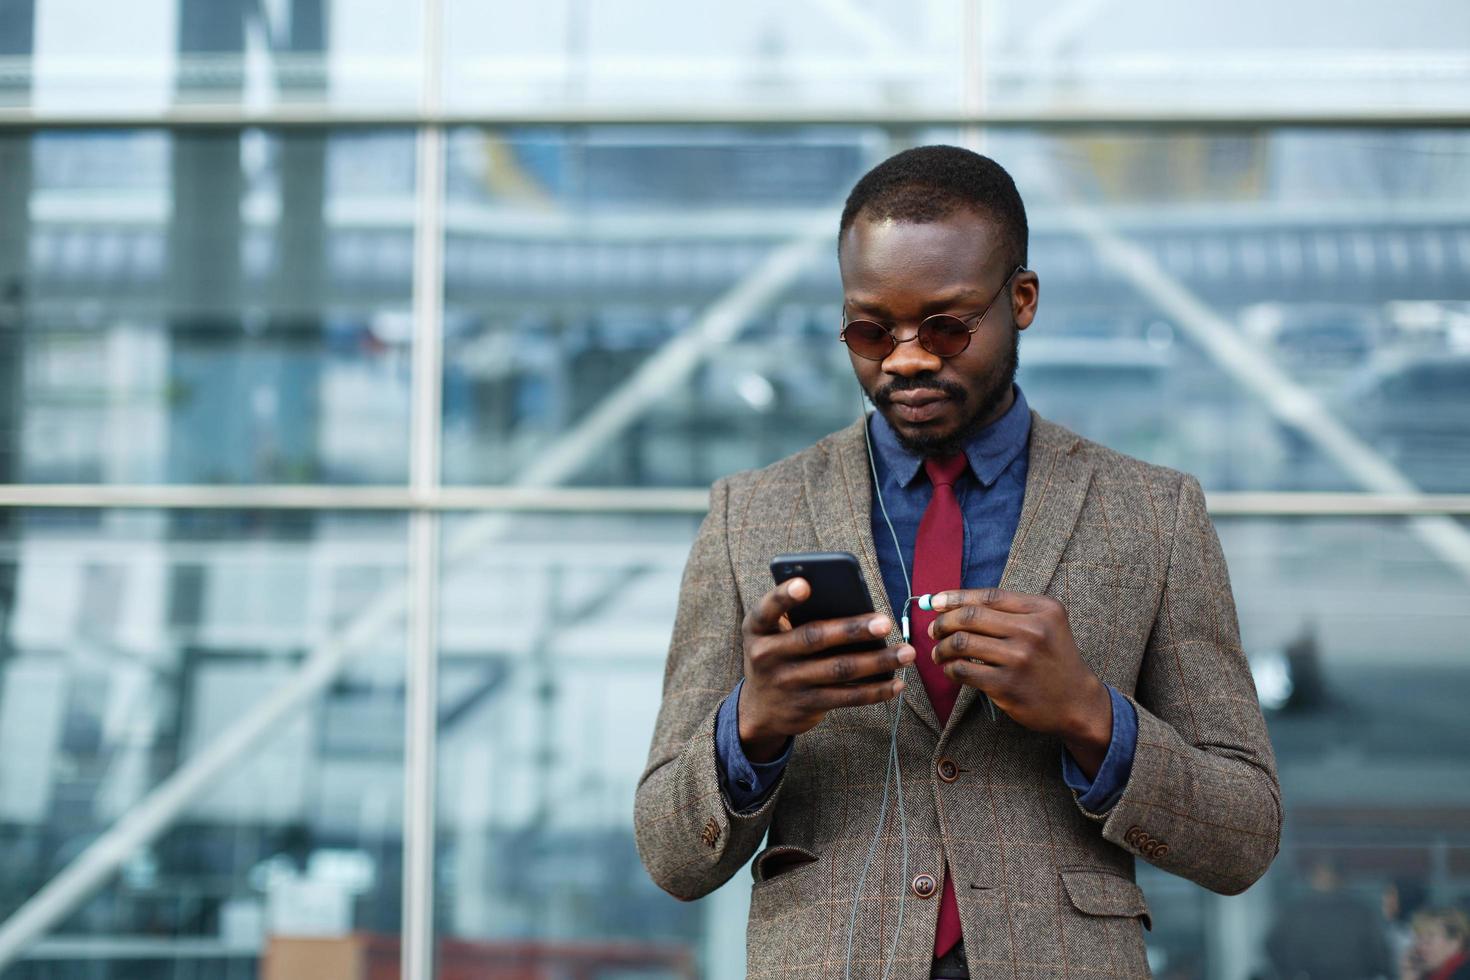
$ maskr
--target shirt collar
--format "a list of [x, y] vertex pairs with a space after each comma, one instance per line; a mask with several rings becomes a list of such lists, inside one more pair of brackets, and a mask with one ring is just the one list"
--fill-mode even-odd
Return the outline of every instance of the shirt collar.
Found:
[[[1001, 417], [974, 435], [964, 449], [971, 470], [983, 487], [990, 488], [1010, 464], [1026, 447], [1031, 426], [1030, 411], [1020, 385], [1014, 385], [1014, 403]], [[899, 441], [897, 435], [881, 413], [873, 412], [871, 416], [871, 432], [875, 451], [886, 469], [901, 486], [908, 486], [916, 479], [922, 467], [923, 458], [908, 451]]]

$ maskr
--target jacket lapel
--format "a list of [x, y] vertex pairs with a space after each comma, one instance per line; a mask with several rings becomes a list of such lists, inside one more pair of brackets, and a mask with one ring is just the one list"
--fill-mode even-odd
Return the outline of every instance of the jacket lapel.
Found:
[[[1028, 458], [1028, 471], [1021, 514], [999, 586], [1003, 590], [1041, 595], [1051, 581], [1066, 545], [1071, 536], [1091, 482], [1094, 464], [1078, 451], [1082, 441], [1074, 433], [1042, 418], [1033, 411]], [[966, 686], [961, 691], [946, 728], [952, 728], [977, 698], [977, 690]]]
[[[858, 558], [875, 609], [888, 616], [895, 625], [886, 638], [888, 645], [893, 646], [903, 642], [896, 615], [888, 600], [872, 537], [872, 482], [863, 419], [830, 437], [825, 452], [810, 454], [805, 467], [805, 489], [811, 512], [810, 517], [818, 540], [825, 551], [848, 551]], [[922, 683], [915, 676], [906, 686], [902, 696], [905, 703], [937, 734], [942, 727]]]

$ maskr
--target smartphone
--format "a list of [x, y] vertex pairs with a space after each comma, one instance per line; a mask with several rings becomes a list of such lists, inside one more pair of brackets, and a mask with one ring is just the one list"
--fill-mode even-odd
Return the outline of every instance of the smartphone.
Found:
[[[875, 613], [858, 559], [848, 552], [809, 552], [778, 555], [769, 562], [773, 578], [778, 585], [794, 577], [804, 578], [812, 588], [811, 596], [788, 613], [788, 618], [794, 627], [810, 622]], [[887, 645], [886, 638], [876, 637], [871, 640], [830, 648], [828, 654], [884, 649]], [[863, 682], [894, 677], [892, 670], [860, 678]]]

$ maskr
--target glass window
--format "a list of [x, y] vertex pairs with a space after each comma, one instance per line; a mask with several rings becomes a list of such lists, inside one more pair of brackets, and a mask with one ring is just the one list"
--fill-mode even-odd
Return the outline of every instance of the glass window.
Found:
[[418, 99], [421, 76], [421, 10], [418, 4], [379, 5], [357, 0], [291, 0], [258, 4], [244, 0], [142, 0], [124, 5], [99, 5], [83, 0], [27, 0], [0, 11], [0, 52], [14, 58], [0, 77], [0, 108], [21, 105], [49, 114], [96, 116], [150, 114], [178, 105], [234, 106], [255, 109], [308, 105], [334, 108], [412, 108]]
[[1358, 905], [1360, 920], [1373, 921], [1388, 907], [1404, 913], [1386, 927], [1390, 947], [1407, 940], [1407, 921], [1418, 905], [1451, 905], [1470, 892], [1470, 842], [1465, 818], [1470, 782], [1470, 722], [1461, 707], [1470, 690], [1465, 634], [1470, 563], [1447, 560], [1443, 546], [1450, 537], [1465, 540], [1470, 522], [1447, 520], [1217, 519], [1237, 602], [1243, 640], [1268, 723], [1280, 773], [1286, 818], [1281, 854], [1263, 881], [1237, 897], [1219, 897], [1140, 863], [1139, 880], [1156, 912], [1149, 942], [1156, 974], [1195, 977], [1245, 975], [1266, 967], [1287, 968], [1281, 948], [1345, 941], [1343, 934], [1286, 935], [1315, 908]]
[[800, 4], [756, 3], [734, 7], [698, 8], [665, 0], [631, 6], [616, 6], [572, 0], [518, 7], [500, 7], [456, 0], [445, 4], [445, 99], [450, 107], [463, 110], [493, 106], [534, 112], [552, 105], [639, 108], [700, 106], [712, 109], [822, 107], [870, 109], [874, 106], [957, 109], [964, 94], [964, 5], [950, 2], [860, 4], [841, 1]]
[[412, 134], [392, 131], [195, 131], [176, 133], [122, 130], [0, 136], [1, 153], [25, 166], [5, 200], [8, 267], [0, 269], [0, 318], [9, 342], [0, 346], [0, 366], [17, 395], [0, 435], [12, 448], [3, 478], [12, 483], [402, 483], [407, 475], [414, 165]]
[[697, 108], [712, 114], [735, 110], [886, 112], [900, 116], [971, 112], [1179, 111], [1207, 117], [1221, 112], [1457, 110], [1470, 92], [1463, 40], [1470, 32], [1470, 15], [1463, 6], [1431, 0], [1344, 8], [1324, 0], [1282, 6], [1263, 0], [1200, 8], [1153, 0], [1072, 3], [1043, 17], [1022, 0], [977, 3], [960, 0], [830, 0], [793, 5], [766, 0], [713, 10], [671, 0], [651, 0], [631, 6], [567, 0], [513, 8], [453, 0], [445, 4], [445, 99], [456, 109], [544, 111], [551, 107], [656, 111]]
[[[1030, 214], [1030, 262], [1043, 283], [1039, 320], [1021, 337], [1021, 382], [1040, 411], [1110, 446], [1195, 473], [1213, 490], [1454, 490], [1470, 480], [1470, 309], [1460, 288], [1470, 270], [1461, 202], [1470, 191], [1465, 134], [1415, 131], [1364, 133], [1273, 130], [1243, 135], [1006, 132], [992, 135], [986, 147], [1015, 171]], [[583, 453], [569, 479], [592, 485], [704, 485], [722, 474], [778, 459], [857, 417], [860, 402], [838, 334], [841, 296], [834, 258], [838, 205], [858, 174], [903, 144], [877, 130], [805, 129], [768, 133], [710, 127], [455, 132], [449, 159], [444, 479], [455, 484], [526, 480], [553, 441], [600, 429], [619, 397], [634, 397], [640, 409]], [[923, 134], [923, 140], [957, 139], [943, 131]], [[1397, 160], [1418, 173], [1406, 180]]]
[[[646, 759], [682, 564], [699, 517], [521, 516], [455, 516], [445, 520], [440, 629], [437, 897], [440, 969], [481, 970], [508, 966], [518, 954], [537, 971], [692, 978], [707, 943], [731, 941], [731, 922], [710, 917], [713, 905], [680, 903], [657, 888], [641, 867], [632, 836], [633, 791]], [[741, 876], [736, 876], [734, 912], [744, 916]]]
[[396, 936], [400, 923], [405, 639], [400, 621], [369, 634], [355, 624], [405, 587], [405, 521], [400, 517], [373, 514], [59, 510], [4, 513], [0, 589], [6, 597], [6, 654], [0, 672], [0, 856], [7, 871], [0, 889], [0, 918], [8, 919], [65, 869], [108, 850], [103, 833], [140, 816], [154, 829], [80, 900], [68, 903], [62, 922], [6, 972], [18, 978], [175, 975], [249, 977], [296, 961], [311, 942], [347, 949], [367, 935]]

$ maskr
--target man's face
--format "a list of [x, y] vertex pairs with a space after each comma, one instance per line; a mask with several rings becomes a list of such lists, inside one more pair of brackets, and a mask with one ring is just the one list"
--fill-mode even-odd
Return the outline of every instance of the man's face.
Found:
[[914, 338], [921, 320], [938, 312], [964, 316], [984, 309], [1012, 273], [993, 220], [963, 208], [943, 220], [921, 223], [868, 218], [860, 214], [843, 236], [840, 263], [847, 318], [873, 319], [890, 327], [901, 342], [881, 363], [849, 353], [857, 379], [908, 449], [922, 456], [940, 456], [959, 451], [973, 434], [1002, 415], [1012, 404], [1018, 333], [1033, 321], [1039, 290], [1034, 272], [1017, 273], [983, 319], [968, 318], [966, 325], [977, 328], [965, 351], [946, 359], [927, 352]]

